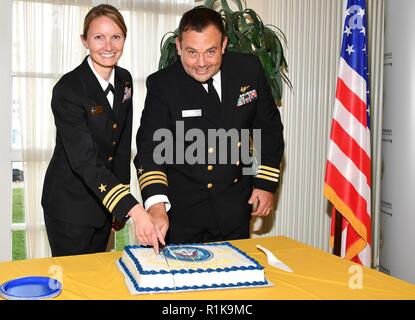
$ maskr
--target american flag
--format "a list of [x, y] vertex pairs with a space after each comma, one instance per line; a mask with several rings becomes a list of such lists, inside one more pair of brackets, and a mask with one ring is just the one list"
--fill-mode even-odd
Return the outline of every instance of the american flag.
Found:
[[[336, 98], [333, 113], [332, 125], [327, 156], [324, 194], [342, 216], [341, 257], [370, 267], [371, 263], [371, 170], [369, 92], [368, 69], [367, 24], [366, 5], [365, 0], [347, 0], [341, 52], [337, 81]], [[330, 244], [333, 248], [334, 240], [334, 213], [332, 220]]]

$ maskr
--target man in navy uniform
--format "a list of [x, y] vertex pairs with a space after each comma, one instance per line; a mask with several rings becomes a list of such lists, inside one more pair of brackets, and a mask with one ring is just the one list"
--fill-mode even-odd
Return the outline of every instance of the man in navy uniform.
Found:
[[[141, 193], [145, 207], [155, 220], [157, 227], [165, 233], [168, 228], [167, 243], [192, 243], [249, 238], [251, 216], [267, 216], [271, 211], [280, 173], [279, 166], [284, 148], [282, 123], [263, 69], [260, 62], [253, 54], [225, 53], [227, 41], [221, 16], [216, 11], [202, 7], [197, 7], [185, 13], [181, 19], [176, 46], [180, 59], [171, 65], [149, 76], [147, 80], [147, 94], [137, 138], [137, 155], [135, 159]], [[184, 130], [199, 129], [206, 135], [210, 129], [238, 130], [247, 129], [261, 129], [260, 163], [254, 176], [242, 174], [244, 165], [241, 161], [220, 163], [210, 161], [209, 155], [215, 153], [220, 157], [222, 153], [229, 153], [228, 149], [222, 150], [213, 145], [206, 145], [205, 163], [191, 164], [185, 161], [181, 164], [175, 147], [189, 146], [188, 142], [179, 137], [178, 123], [182, 124]], [[155, 153], [160, 142], [154, 140], [154, 134], [161, 128], [172, 130], [174, 137], [174, 162], [158, 164]], [[242, 147], [239, 140], [236, 147]]]

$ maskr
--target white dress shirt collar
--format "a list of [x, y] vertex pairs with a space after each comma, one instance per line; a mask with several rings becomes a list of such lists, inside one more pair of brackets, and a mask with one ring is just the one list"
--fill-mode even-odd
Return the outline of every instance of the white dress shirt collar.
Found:
[[[100, 76], [93, 66], [92, 60], [90, 56], [88, 56], [87, 60], [90, 67], [100, 84], [104, 92], [107, 88], [109, 83], [115, 88], [114, 82], [115, 76], [115, 69], [113, 68], [110, 75], [109, 80], [110, 81], [107, 81]], [[114, 96], [112, 92], [109, 92], [107, 96], [107, 98], [111, 106], [112, 108], [113, 106], [113, 102]]]
[[[221, 72], [219, 69], [219, 72], [212, 77], [213, 81], [213, 85], [219, 97], [220, 101], [222, 101], [221, 82]], [[206, 83], [204, 83], [202, 84], [206, 91], [208, 92], [208, 84]]]

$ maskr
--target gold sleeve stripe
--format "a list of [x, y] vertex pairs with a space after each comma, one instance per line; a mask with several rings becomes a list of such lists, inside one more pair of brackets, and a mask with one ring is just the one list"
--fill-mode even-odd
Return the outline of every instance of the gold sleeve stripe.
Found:
[[131, 193], [127, 190], [124, 191], [115, 198], [109, 208], [108, 208], [111, 213], [112, 213], [112, 212], [114, 208], [122, 198]]
[[278, 182], [278, 179], [275, 179], [267, 176], [261, 175], [257, 175], [256, 178], [260, 178], [271, 181], [276, 182]]
[[261, 165], [260, 164], [259, 169], [263, 169], [274, 172], [279, 173], [280, 173], [280, 170], [276, 168], [271, 167], [263, 165]]
[[166, 174], [164, 172], [160, 171], [151, 171], [149, 172], [148, 172], [140, 176], [139, 181], [139, 182], [144, 178], [151, 175], [162, 175], [166, 177], [167, 178]]
[[128, 189], [130, 189], [130, 184], [124, 184], [123, 186]]
[[120, 193], [127, 192], [129, 193], [129, 190], [125, 188], [120, 188], [122, 189], [117, 190], [117, 193], [116, 191], [110, 199], [109, 199], [105, 205], [107, 208], [108, 209], [109, 209], [111, 205], [114, 201], [115, 197], [116, 199]]
[[167, 182], [163, 180], [151, 180], [147, 182], [142, 185], [140, 185], [140, 189], [141, 191], [146, 187], [152, 184], [160, 183], [165, 185], [168, 186]]
[[269, 176], [272, 177], [278, 178], [279, 176], [279, 174], [278, 173], [274, 173], [264, 170], [258, 170], [258, 174], [264, 174]]
[[167, 178], [165, 176], [159, 175], [154, 175], [147, 177], [139, 181], [139, 183], [140, 185], [145, 183], [146, 182], [150, 180], [159, 179], [164, 180], [167, 184]]
[[107, 203], [114, 194], [115, 193], [122, 188], [123, 188], [124, 190], [125, 186], [121, 184], [118, 184], [109, 191], [102, 201], [104, 206], [106, 206]]

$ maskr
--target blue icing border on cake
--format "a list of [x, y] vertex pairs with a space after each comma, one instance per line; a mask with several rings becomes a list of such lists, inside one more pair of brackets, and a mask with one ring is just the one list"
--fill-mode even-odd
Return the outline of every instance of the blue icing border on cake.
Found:
[[138, 284], [122, 260], [122, 258], [121, 257], [118, 261], [120, 265], [126, 274], [133, 284], [136, 290], [139, 291], [140, 289], [139, 285]]
[[205, 285], [201, 286], [186, 286], [173, 288], [167, 287], [162, 288], [156, 287], [151, 288], [147, 287], [143, 288], [139, 286], [137, 282], [134, 278], [131, 273], [122, 261], [121, 257], [119, 260], [120, 265], [130, 280], [133, 284], [136, 291], [145, 293], [146, 292], [152, 292], [181, 291], [190, 290], [213, 289], [228, 288], [239, 287], [264, 286], [270, 284], [265, 278], [265, 281], [247, 282], [239, 282], [235, 284], [214, 284], [210, 286]]
[[[209, 269], [196, 269], [194, 270], [184, 269], [169, 271], [162, 270], [158, 271], [154, 270], [144, 271], [140, 263], [132, 253], [130, 249], [139, 248], [144, 248], [143, 246], [133, 245], [124, 246], [125, 251], [141, 274], [147, 275], [168, 274], [174, 275], [179, 273], [184, 274], [198, 273], [223, 272], [253, 270], [262, 270], [265, 268], [254, 259], [241, 250], [237, 248], [228, 242], [223, 242], [221, 243], [211, 243], [203, 244], [199, 243], [189, 244], [185, 244], [188, 246], [220, 246], [225, 245], [233, 249], [256, 265], [255, 266], [243, 267], [245, 266], [238, 267]], [[162, 288], [156, 287], [148, 288], [150, 287], [140, 287], [136, 280], [123, 262], [120, 257], [119, 262], [124, 271], [138, 292], [150, 292], [171, 291], [194, 290], [207, 289], [226, 288], [239, 287], [262, 286], [269, 284], [267, 280], [262, 281], [248, 282], [239, 282], [235, 284], [214, 284], [209, 286], [205, 285], [201, 286], [186, 286], [173, 288], [167, 287]]]
[[[140, 274], [146, 275], [169, 274], [185, 274], [200, 273], [223, 272], [253, 270], [263, 270], [264, 268], [254, 259], [241, 250], [237, 248], [228, 242], [223, 242], [221, 243], [210, 243], [204, 244], [198, 243], [190, 244], [186, 244], [186, 246], [220, 246], [225, 245], [233, 249], [246, 258], [254, 264], [254, 266], [245, 267], [245, 266], [226, 268], [218, 268], [214, 269], [210, 268], [206, 269], [182, 269], [170, 271], [162, 270], [158, 271], [154, 270], [144, 270], [142, 266], [136, 257], [132, 253], [130, 249], [140, 248], [144, 248], [143, 246], [133, 245], [125, 246], [125, 250], [127, 254], [133, 262]], [[180, 246], [179, 244], [174, 246]]]

